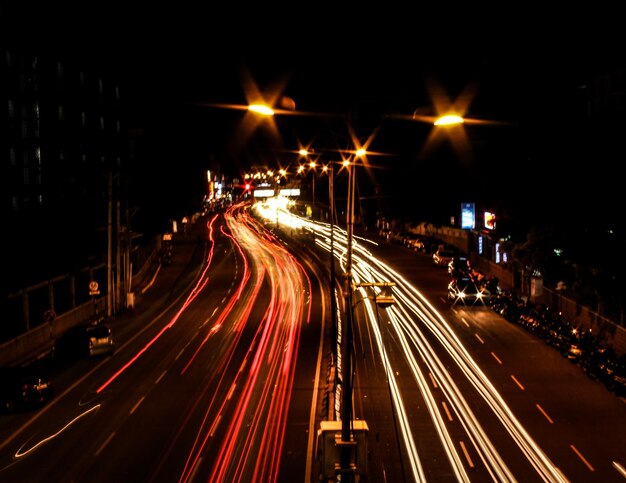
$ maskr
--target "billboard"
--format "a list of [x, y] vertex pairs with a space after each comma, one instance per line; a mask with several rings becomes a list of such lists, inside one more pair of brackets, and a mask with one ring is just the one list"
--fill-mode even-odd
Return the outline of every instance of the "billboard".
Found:
[[486, 211], [484, 213], [484, 226], [485, 228], [490, 230], [494, 230], [496, 226], [496, 217], [495, 213]]
[[475, 207], [474, 203], [461, 203], [461, 229], [475, 229]]

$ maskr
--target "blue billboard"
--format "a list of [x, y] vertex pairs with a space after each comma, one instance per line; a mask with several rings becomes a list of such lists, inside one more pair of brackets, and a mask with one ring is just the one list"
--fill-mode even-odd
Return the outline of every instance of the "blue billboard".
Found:
[[475, 229], [475, 203], [461, 203], [461, 229]]

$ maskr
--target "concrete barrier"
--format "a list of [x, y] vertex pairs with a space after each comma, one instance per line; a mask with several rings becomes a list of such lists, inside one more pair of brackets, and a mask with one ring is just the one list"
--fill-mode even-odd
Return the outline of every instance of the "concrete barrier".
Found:
[[69, 328], [96, 318], [96, 313], [103, 314], [105, 309], [105, 297], [101, 297], [92, 302], [85, 303], [57, 317], [54, 321], [40, 325], [21, 335], [0, 345], [0, 366], [11, 366], [25, 364], [51, 352], [54, 346], [55, 340]]

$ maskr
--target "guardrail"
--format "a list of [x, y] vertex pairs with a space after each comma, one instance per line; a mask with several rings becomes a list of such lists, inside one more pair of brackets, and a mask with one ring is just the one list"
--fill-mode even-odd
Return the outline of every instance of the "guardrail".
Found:
[[[0, 366], [9, 366], [25, 364], [49, 353], [53, 350], [55, 339], [71, 327], [97, 318], [106, 311], [106, 296], [100, 296], [73, 306], [60, 313], [51, 321], [41, 323], [19, 335], [0, 344]], [[52, 281], [39, 284], [21, 292], [17, 295], [25, 301], [21, 305], [28, 305], [28, 296], [37, 292], [43, 292], [44, 306], [55, 306], [54, 301], [60, 298], [54, 296], [54, 284], [66, 280], [73, 280], [72, 277], [64, 276]], [[143, 265], [133, 276], [133, 286], [138, 290], [150, 277], [158, 260], [160, 245], [157, 241], [149, 255], [145, 256]], [[74, 289], [74, 281], [71, 285], [72, 302], [75, 302]], [[28, 312], [26, 312], [26, 328], [30, 325], [28, 321]], [[100, 265], [97, 269], [103, 269]], [[92, 273], [89, 278], [93, 278]]]
[[11, 366], [24, 364], [49, 353], [53, 350], [55, 340], [68, 329], [73, 326], [96, 317], [98, 313], [103, 313], [105, 306], [105, 297], [101, 297], [91, 302], [85, 303], [59, 316], [49, 323], [42, 324], [19, 336], [0, 345], [0, 366]]

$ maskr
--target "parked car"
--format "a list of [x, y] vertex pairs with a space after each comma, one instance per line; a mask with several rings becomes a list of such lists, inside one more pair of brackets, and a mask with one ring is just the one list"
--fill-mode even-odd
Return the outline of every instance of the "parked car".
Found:
[[466, 277], [460, 277], [451, 280], [448, 285], [448, 298], [454, 306], [458, 303], [465, 305], [471, 305], [480, 304], [484, 305], [488, 303], [491, 293], [483, 286], [478, 284], [470, 278]]
[[412, 233], [407, 233], [403, 239], [403, 245], [408, 248], [416, 251], [421, 249], [420, 247], [424, 245], [419, 235]]
[[448, 272], [451, 277], [455, 278], [464, 276], [468, 276], [471, 268], [470, 260], [465, 256], [459, 255], [454, 257], [448, 264]]
[[422, 238], [413, 238], [407, 245], [407, 247], [412, 249], [415, 251], [424, 252], [426, 247], [424, 242]]
[[16, 366], [12, 367], [4, 367], [0, 368], [0, 411], [6, 411], [10, 412], [22, 409], [29, 409], [45, 403], [52, 397], [54, 390], [53, 384], [49, 377], [41, 371], [36, 369], [25, 367]]
[[447, 249], [442, 249], [440, 248], [433, 253], [433, 259], [434, 263], [438, 266], [447, 267], [448, 265], [456, 255], [454, 251]]
[[55, 357], [64, 358], [89, 357], [103, 355], [109, 355], [113, 353], [115, 349], [115, 342], [110, 328], [105, 323], [95, 323], [97, 324], [79, 325], [75, 326], [69, 329], [56, 341], [54, 351]]

